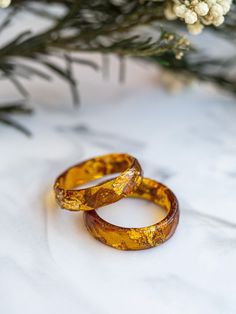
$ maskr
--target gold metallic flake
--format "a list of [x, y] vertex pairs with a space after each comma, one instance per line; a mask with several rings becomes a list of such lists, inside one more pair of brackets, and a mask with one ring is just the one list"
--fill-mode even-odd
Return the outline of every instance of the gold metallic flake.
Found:
[[127, 228], [116, 226], [103, 220], [95, 211], [84, 212], [84, 218], [85, 224], [89, 232], [97, 239], [105, 244], [120, 250], [138, 250], [145, 249], [157, 246], [168, 240], [174, 233], [179, 221], [179, 211], [178, 202], [174, 194], [165, 186], [151, 179], [144, 178], [142, 183], [136, 191], [130, 195], [131, 197], [147, 199], [164, 208], [167, 213], [166, 217], [161, 221], [151, 226], [139, 228]]

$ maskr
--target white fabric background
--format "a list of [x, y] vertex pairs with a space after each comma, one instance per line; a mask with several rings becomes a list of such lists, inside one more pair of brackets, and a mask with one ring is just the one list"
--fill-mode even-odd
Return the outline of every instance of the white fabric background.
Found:
[[[235, 290], [236, 238], [236, 108], [235, 99], [221, 95], [208, 88], [199, 87], [191, 88], [175, 96], [169, 95], [159, 88], [154, 80], [155, 70], [133, 63], [128, 64], [127, 84], [121, 86], [116, 82], [117, 62], [113, 63], [112, 69], [113, 75], [109, 81], [102, 81], [100, 74], [95, 74], [89, 69], [78, 68], [77, 73], [81, 81], [82, 107], [78, 110], [72, 110], [68, 92], [64, 84], [57, 79], [51, 85], [35, 80], [29, 83], [36, 110], [35, 116], [16, 118], [33, 132], [33, 137], [29, 139], [12, 129], [0, 125], [0, 279], [0, 313], [7, 314], [67, 313], [98, 314], [143, 313], [190, 314], [234, 314], [236, 310]], [[108, 247], [93, 239], [85, 230], [81, 213], [72, 213], [59, 210], [50, 191], [55, 177], [68, 166], [83, 159], [104, 153], [117, 151], [135, 154], [142, 164], [146, 175], [163, 182], [169, 186], [179, 198], [181, 214], [179, 227], [172, 239], [158, 248], [135, 252], [123, 252]], [[100, 210], [101, 215], [113, 222], [132, 226], [155, 222], [155, 208], [133, 200], [129, 200]], [[1, 90], [1, 100], [8, 99], [13, 92], [7, 82]]]

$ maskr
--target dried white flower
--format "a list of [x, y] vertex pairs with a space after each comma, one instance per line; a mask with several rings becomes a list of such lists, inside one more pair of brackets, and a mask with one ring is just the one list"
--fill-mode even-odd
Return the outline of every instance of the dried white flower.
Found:
[[173, 20], [177, 18], [184, 20], [190, 33], [195, 34], [200, 34], [205, 25], [209, 25], [220, 26], [224, 21], [224, 17], [229, 11], [233, 0], [185, 0], [184, 2], [180, 0], [168, 0], [165, 12], [164, 11], [165, 15], [168, 20]]
[[209, 7], [207, 3], [203, 2], [199, 2], [199, 3], [195, 5], [194, 10], [199, 16], [203, 16], [207, 15], [209, 11]]
[[186, 6], [182, 4], [183, 5], [177, 5], [174, 7], [174, 11], [177, 17], [184, 18], [185, 16], [185, 14], [187, 10]]
[[217, 3], [213, 5], [210, 9], [210, 13], [213, 18], [217, 18], [223, 15], [223, 9], [221, 5]]
[[206, 0], [206, 2], [208, 5], [210, 7], [217, 3], [217, 0]]
[[197, 14], [193, 11], [189, 10], [188, 9], [184, 16], [185, 22], [187, 24], [194, 24], [198, 19], [198, 18]]
[[172, 5], [168, 4], [167, 5], [164, 12], [165, 16], [168, 20], [175, 20], [177, 17], [174, 11], [174, 7]]
[[222, 25], [224, 22], [224, 16], [219, 16], [219, 17], [215, 19], [213, 23], [215, 27], [216, 25], [216, 27]]

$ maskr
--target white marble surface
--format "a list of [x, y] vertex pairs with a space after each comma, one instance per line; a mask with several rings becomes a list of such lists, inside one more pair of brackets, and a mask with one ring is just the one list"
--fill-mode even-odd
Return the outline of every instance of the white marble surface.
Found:
[[[78, 110], [72, 110], [66, 88], [60, 80], [51, 85], [34, 80], [30, 85], [37, 113], [31, 117], [18, 117], [18, 121], [26, 124], [33, 133], [31, 140], [11, 129], [0, 125], [0, 214], [0, 314], [24, 313], [93, 314], [147, 313], [186, 314], [236, 314], [236, 308], [236, 154], [236, 103], [234, 99], [223, 96], [208, 88], [195, 87], [175, 96], [167, 94], [156, 85], [153, 79], [154, 71], [136, 64], [128, 63], [128, 80], [124, 86], [119, 86], [114, 77], [105, 83], [99, 75], [87, 69], [78, 69], [78, 74], [81, 78], [82, 107]], [[181, 214], [179, 227], [172, 239], [158, 248], [136, 252], [126, 252], [115, 250], [96, 241], [87, 233], [83, 224], [82, 215], [59, 210], [55, 205], [50, 191], [55, 177], [68, 166], [85, 158], [108, 152], [128, 152], [137, 156], [143, 166], [146, 175], [163, 182], [173, 189], [180, 201]], [[154, 207], [132, 200], [126, 200], [117, 205], [99, 210], [102, 216], [113, 222], [132, 226], [153, 223], [157, 217]], [[7, 83], [5, 88], [1, 89], [1, 99], [7, 99], [12, 92]], [[115, 74], [117, 65], [115, 62], [112, 69]]]

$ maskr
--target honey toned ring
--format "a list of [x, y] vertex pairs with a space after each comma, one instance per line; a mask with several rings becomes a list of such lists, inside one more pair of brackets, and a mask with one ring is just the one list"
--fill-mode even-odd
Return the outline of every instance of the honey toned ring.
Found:
[[174, 233], [178, 224], [179, 218], [179, 208], [177, 198], [169, 188], [160, 183], [144, 177], [142, 183], [136, 191], [130, 195], [132, 197], [146, 199], [162, 207], [166, 210], [167, 214], [165, 218], [159, 222], [150, 226], [139, 228], [126, 228], [114, 225], [104, 220], [98, 215], [96, 211], [84, 212], [84, 220], [86, 227], [91, 235], [95, 237], [96, 239], [109, 246], [122, 250], [140, 250], [155, 247], [168, 240]]
[[[61, 174], [55, 181], [54, 188], [57, 202], [61, 208], [74, 211], [82, 210], [84, 211], [93, 210], [99, 207], [113, 203], [130, 194], [141, 184], [142, 178], [142, 169], [137, 159], [130, 155], [126, 154], [109, 154], [89, 159], [71, 167]], [[81, 185], [100, 178], [104, 176], [117, 173], [121, 173], [115, 178], [111, 179], [92, 187], [80, 189], [74, 189]]]

